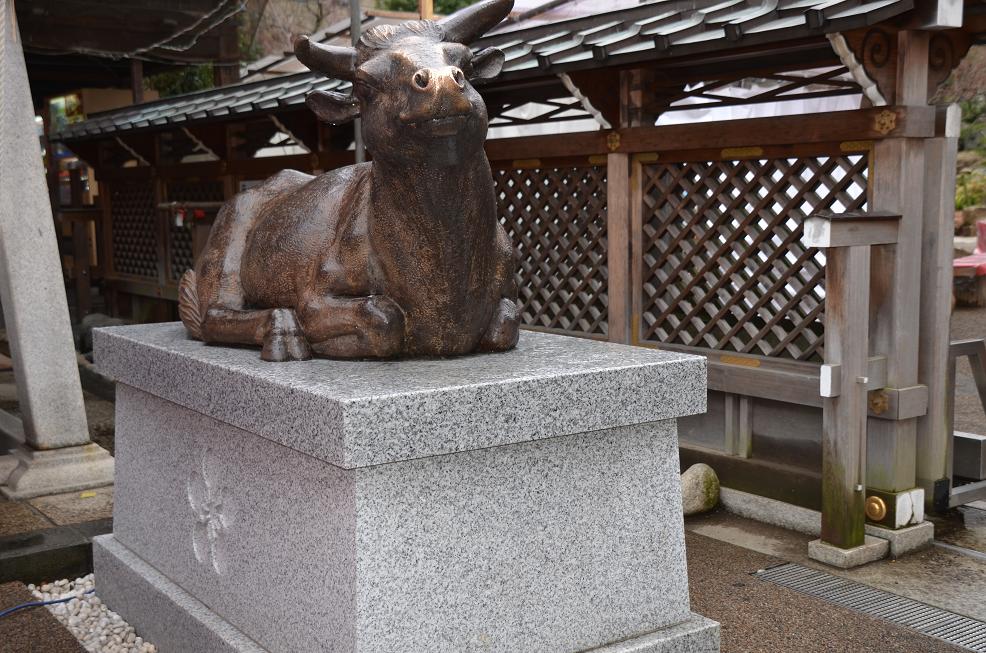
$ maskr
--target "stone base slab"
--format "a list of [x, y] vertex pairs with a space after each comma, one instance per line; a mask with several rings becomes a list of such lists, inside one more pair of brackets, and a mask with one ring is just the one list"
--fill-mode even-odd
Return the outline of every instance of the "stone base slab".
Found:
[[821, 512], [777, 500], [725, 487], [720, 487], [720, 502], [727, 511], [739, 516], [807, 534], [818, 536], [821, 531]]
[[586, 653], [718, 653], [720, 649], [720, 624], [697, 614], [692, 613], [690, 618], [684, 622], [638, 637], [592, 650]]
[[98, 596], [126, 620], [146, 640], [156, 645], [159, 653], [174, 653], [193, 651], [204, 653], [265, 653], [262, 648], [117, 541], [112, 535], [103, 535], [93, 539], [93, 560]]
[[47, 450], [36, 450], [25, 447], [13, 451], [12, 455], [17, 461], [17, 466], [7, 477], [5, 485], [0, 486], [0, 492], [8, 499], [26, 499], [44, 495], [68, 492], [110, 485], [114, 483], [114, 458], [97, 444], [90, 444]]
[[809, 542], [808, 549], [808, 554], [810, 558], [831, 566], [846, 569], [857, 567], [886, 557], [889, 551], [890, 546], [888, 541], [883, 539], [866, 535], [863, 544], [859, 546], [845, 549], [826, 543], [819, 539]]
[[[815, 536], [820, 536], [821, 512], [729, 488], [722, 487], [720, 491], [720, 498], [723, 505], [729, 512], [748, 518]], [[864, 529], [867, 535], [889, 541], [889, 554], [894, 558], [930, 545], [934, 537], [934, 528], [931, 522], [924, 521], [917, 524], [897, 529], [886, 528], [867, 522]], [[920, 515], [923, 519], [923, 504], [920, 504]]]
[[926, 521], [915, 525], [895, 530], [866, 523], [865, 530], [866, 534], [872, 536], [883, 539], [888, 541], [890, 546], [890, 556], [895, 559], [906, 553], [922, 549], [931, 545], [934, 539], [934, 527], [932, 522]]
[[0, 455], [0, 486], [6, 483], [7, 479], [10, 475], [17, 467], [19, 463], [15, 457], [12, 454], [7, 453]]
[[[117, 541], [111, 534], [93, 539], [94, 568], [98, 594], [103, 601], [110, 605], [148, 641], [156, 645], [161, 653], [192, 651], [199, 653], [266, 653], [263, 648], [182, 589]], [[594, 649], [588, 653], [718, 653], [720, 637], [719, 623], [692, 613], [686, 621], [642, 636]]]

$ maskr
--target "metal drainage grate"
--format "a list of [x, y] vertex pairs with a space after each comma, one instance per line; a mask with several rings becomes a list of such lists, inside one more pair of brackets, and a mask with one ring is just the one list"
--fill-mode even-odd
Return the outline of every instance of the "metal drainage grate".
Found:
[[986, 623], [823, 572], [792, 563], [787, 563], [754, 573], [758, 578], [852, 609], [899, 624], [919, 632], [971, 650], [986, 653]]

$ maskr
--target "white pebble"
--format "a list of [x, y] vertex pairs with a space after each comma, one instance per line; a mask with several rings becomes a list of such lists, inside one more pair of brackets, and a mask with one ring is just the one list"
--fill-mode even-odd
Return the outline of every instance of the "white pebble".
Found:
[[96, 587], [94, 576], [90, 574], [74, 580], [62, 579], [36, 586], [32, 584], [27, 587], [35, 597], [45, 601], [73, 597], [71, 601], [47, 606], [50, 612], [67, 627], [89, 653], [156, 653], [156, 647], [136, 634], [133, 628], [117, 614], [109, 610], [95, 594], [86, 592]]

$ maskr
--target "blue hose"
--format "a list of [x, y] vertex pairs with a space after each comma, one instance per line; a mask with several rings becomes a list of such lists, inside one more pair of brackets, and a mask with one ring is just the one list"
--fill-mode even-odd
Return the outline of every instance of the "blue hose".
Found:
[[54, 600], [44, 601], [28, 602], [0, 611], [0, 618], [4, 617], [22, 609], [68, 602], [94, 592], [96, 589], [90, 589], [82, 594]]

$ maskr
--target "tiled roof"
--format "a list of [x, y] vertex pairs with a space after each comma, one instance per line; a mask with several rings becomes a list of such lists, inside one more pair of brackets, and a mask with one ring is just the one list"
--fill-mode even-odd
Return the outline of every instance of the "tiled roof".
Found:
[[[543, 11], [529, 10], [474, 44], [475, 49], [496, 45], [507, 55], [503, 72], [494, 85], [518, 79], [589, 68], [748, 46], [853, 29], [889, 19], [911, 9], [915, 0], [659, 0], [628, 6], [625, 0], [602, 3], [617, 9], [566, 20], [562, 19], [599, 4], [598, 0], [571, 0], [556, 2], [547, 1]], [[246, 71], [257, 80], [106, 112], [67, 127], [56, 137], [67, 141], [173, 124], [179, 126], [198, 121], [238, 115], [259, 114], [302, 104], [310, 90], [347, 90], [350, 84], [306, 71], [263, 79], [263, 75], [300, 66], [291, 54], [254, 63]], [[346, 24], [332, 26], [316, 35], [319, 41], [340, 43], [348, 38]], [[363, 24], [370, 25], [382, 19], [373, 18]]]

